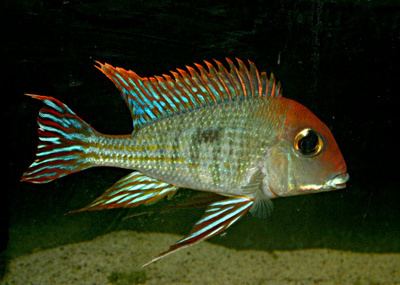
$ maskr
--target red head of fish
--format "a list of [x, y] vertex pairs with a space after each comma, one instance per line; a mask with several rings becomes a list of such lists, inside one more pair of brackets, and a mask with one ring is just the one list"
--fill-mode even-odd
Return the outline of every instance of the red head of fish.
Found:
[[268, 175], [268, 187], [274, 196], [288, 196], [340, 189], [344, 188], [349, 177], [347, 173], [347, 167], [341, 152], [329, 128], [307, 108], [296, 101], [281, 97], [277, 99], [277, 104], [282, 104], [285, 115], [284, 124], [278, 136], [276, 143], [269, 151], [265, 163], [265, 171]]

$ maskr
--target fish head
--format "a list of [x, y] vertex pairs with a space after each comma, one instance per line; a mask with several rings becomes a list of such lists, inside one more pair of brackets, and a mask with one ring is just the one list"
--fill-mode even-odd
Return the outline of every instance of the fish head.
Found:
[[291, 196], [333, 190], [345, 188], [349, 178], [345, 161], [339, 148], [329, 128], [319, 119], [309, 109], [297, 102], [286, 98], [281, 98], [283, 104], [287, 104], [285, 122], [275, 144], [269, 149], [265, 163], [265, 170], [268, 190], [272, 196]]

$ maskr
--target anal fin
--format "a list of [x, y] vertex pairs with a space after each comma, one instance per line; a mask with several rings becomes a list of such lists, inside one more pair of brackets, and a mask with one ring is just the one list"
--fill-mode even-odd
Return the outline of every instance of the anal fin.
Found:
[[163, 252], [142, 266], [144, 267], [162, 258], [183, 248], [188, 247], [218, 234], [224, 231], [241, 217], [247, 213], [252, 206], [254, 202], [253, 198], [244, 196], [234, 196], [227, 199], [210, 204], [207, 208], [203, 216], [194, 226], [189, 234], [171, 246], [167, 251]]
[[139, 172], [135, 171], [119, 180], [99, 197], [90, 204], [84, 208], [72, 211], [69, 213], [117, 208], [126, 208], [135, 207], [141, 205], [148, 205], [154, 203], [167, 196], [172, 197], [178, 189], [178, 187], [147, 176]]

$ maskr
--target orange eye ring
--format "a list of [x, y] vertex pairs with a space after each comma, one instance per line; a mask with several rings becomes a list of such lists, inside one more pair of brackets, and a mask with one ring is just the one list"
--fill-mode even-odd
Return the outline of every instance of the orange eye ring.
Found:
[[294, 147], [297, 152], [303, 156], [308, 157], [314, 157], [319, 154], [322, 150], [324, 145], [324, 142], [320, 135], [317, 132], [310, 128], [306, 128], [297, 133], [297, 134], [294, 139]]

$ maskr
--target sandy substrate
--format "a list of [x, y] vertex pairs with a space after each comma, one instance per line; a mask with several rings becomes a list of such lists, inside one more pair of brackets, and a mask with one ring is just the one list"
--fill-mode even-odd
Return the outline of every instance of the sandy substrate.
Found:
[[[144, 269], [146, 280], [144, 284], [331, 284], [350, 284], [354, 285], [369, 284], [373, 285], [384, 284], [400, 284], [400, 254], [365, 254], [322, 249], [265, 252], [250, 250], [235, 250], [204, 242], [189, 249], [185, 249], [162, 260]], [[142, 270], [140, 266], [181, 237], [175, 235], [121, 231], [108, 234], [89, 241], [41, 251], [14, 259], [10, 261], [8, 272], [0, 284], [69, 285], [81, 285], [109, 284], [120, 285], [137, 284], [132, 281], [128, 281], [133, 272]], [[121, 277], [116, 281], [109, 281], [113, 273]]]

